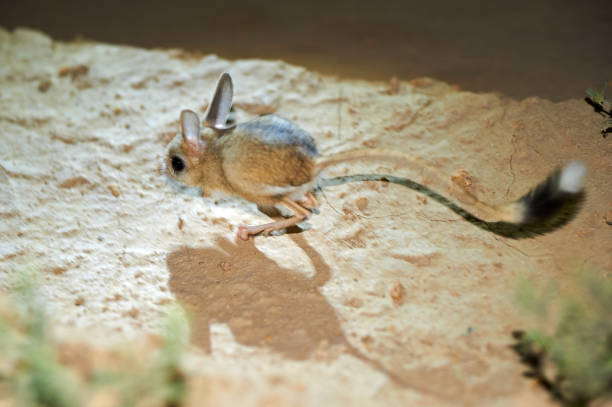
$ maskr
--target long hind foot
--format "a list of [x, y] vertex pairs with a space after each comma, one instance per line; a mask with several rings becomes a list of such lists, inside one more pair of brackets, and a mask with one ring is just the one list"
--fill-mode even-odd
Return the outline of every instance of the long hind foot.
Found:
[[293, 217], [279, 221], [272, 222], [261, 225], [247, 226], [242, 225], [238, 227], [237, 233], [237, 237], [243, 240], [248, 240], [252, 236], [262, 234], [266, 236], [270, 234], [271, 232], [293, 226], [301, 222], [305, 218], [301, 217], [293, 216]]
[[268, 223], [262, 225], [246, 226], [242, 225], [238, 227], [237, 233], [237, 237], [242, 240], [247, 240], [252, 236], [260, 234], [267, 235], [274, 231], [284, 229], [298, 224], [310, 215], [309, 211], [299, 204], [287, 198], [283, 198], [281, 202], [294, 212], [294, 216], [290, 217], [290, 218]]
[[297, 204], [307, 209], [314, 209], [319, 207], [320, 205], [317, 199], [312, 192], [308, 192], [306, 193], [306, 197], [307, 198], [302, 201], [297, 201]]

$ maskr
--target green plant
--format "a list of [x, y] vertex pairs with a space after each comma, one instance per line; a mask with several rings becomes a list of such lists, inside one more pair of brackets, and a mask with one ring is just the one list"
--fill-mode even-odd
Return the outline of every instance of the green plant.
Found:
[[604, 121], [603, 127], [601, 131], [604, 138], [612, 129], [612, 100], [605, 97], [605, 91], [608, 83], [604, 83], [602, 87], [601, 91], [597, 91], [590, 88], [585, 91], [589, 97], [587, 100], [595, 109], [599, 113], [606, 117]]
[[542, 326], [551, 325], [552, 329], [541, 328], [514, 335], [517, 340], [515, 348], [525, 361], [532, 366], [534, 375], [561, 401], [566, 405], [585, 406], [592, 400], [612, 397], [612, 277], [588, 268], [582, 268], [574, 275], [566, 286], [551, 283], [544, 289], [539, 289], [530, 282], [522, 281], [517, 289], [517, 301], [523, 308], [536, 317]]
[[68, 407], [81, 405], [82, 396], [77, 376], [58, 362], [54, 346], [49, 334], [43, 306], [35, 281], [35, 274], [27, 270], [16, 272], [17, 280], [14, 285], [14, 295], [19, 300], [12, 302], [19, 305], [13, 310], [7, 310], [0, 315], [0, 381], [4, 381], [8, 390], [13, 394], [17, 405], [30, 406]]
[[177, 407], [183, 405], [187, 392], [187, 380], [180, 367], [183, 349], [188, 340], [188, 328], [178, 306], [171, 308], [166, 316], [160, 346], [145, 348], [140, 360], [125, 357], [116, 361], [120, 368], [94, 367], [94, 374], [78, 374], [76, 369], [63, 365], [58, 358], [55, 344], [50, 336], [44, 302], [39, 292], [36, 273], [29, 270], [15, 271], [16, 280], [12, 287], [12, 301], [4, 301], [4, 297], [0, 296], [0, 401], [7, 395], [16, 406], [31, 407], [77, 407], [85, 405], [92, 395], [98, 391], [105, 392], [117, 400], [119, 406], [131, 407], [144, 405], [151, 406]]
[[168, 407], [177, 407], [182, 405], [187, 395], [187, 382], [181, 366], [182, 351], [188, 340], [188, 327], [185, 323], [178, 306], [170, 309], [165, 319], [161, 346], [146, 363], [142, 364], [136, 374], [121, 372], [111, 373], [108, 377], [112, 377], [111, 381], [119, 384], [120, 400], [120, 406], [131, 407], [137, 405], [139, 400], [153, 400], [153, 404]]

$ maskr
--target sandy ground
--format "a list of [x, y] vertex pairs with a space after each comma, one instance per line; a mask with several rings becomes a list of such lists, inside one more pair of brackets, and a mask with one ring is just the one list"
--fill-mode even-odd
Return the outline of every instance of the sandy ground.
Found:
[[[511, 332], [530, 323], [515, 307], [513, 288], [518, 277], [560, 278], [585, 261], [611, 271], [611, 182], [610, 139], [600, 137], [601, 118], [580, 98], [557, 103], [534, 97], [519, 102], [496, 94], [474, 94], [426, 77], [398, 83], [367, 82], [326, 77], [286, 63], [242, 60], [232, 62], [213, 56], [198, 57], [180, 50], [154, 51], [93, 43], [60, 43], [32, 30], [0, 31], [0, 219], [0, 287], [9, 291], [11, 275], [19, 265], [29, 265], [43, 272], [43, 291], [58, 342], [77, 341], [97, 348], [137, 340], [159, 331], [160, 319], [168, 304], [180, 301], [192, 318], [192, 347], [187, 362], [194, 382], [202, 382], [193, 405], [549, 405], [548, 396], [522, 375], [524, 368], [510, 348]], [[221, 71], [229, 71], [234, 77], [238, 120], [245, 120], [265, 110], [290, 118], [312, 134], [324, 155], [357, 147], [381, 147], [413, 153], [450, 176], [463, 169], [471, 176], [473, 191], [493, 204], [518, 198], [557, 166], [579, 157], [589, 168], [583, 208], [571, 222], [549, 233], [525, 238], [517, 231], [511, 235], [466, 220], [443, 204], [399, 183], [335, 178], [349, 174], [388, 174], [426, 184], [428, 180], [393, 163], [358, 163], [327, 170], [328, 184], [319, 195], [322, 205], [307, 231], [237, 243], [235, 227], [269, 219], [252, 204], [236, 199], [213, 200], [171, 188], [161, 169], [165, 145], [178, 130], [178, 114], [184, 107], [203, 112]]]

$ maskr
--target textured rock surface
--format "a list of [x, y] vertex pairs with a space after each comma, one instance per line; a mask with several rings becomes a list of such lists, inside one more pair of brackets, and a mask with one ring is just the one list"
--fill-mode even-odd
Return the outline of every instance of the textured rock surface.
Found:
[[[513, 284], [520, 274], [554, 279], [586, 260], [610, 271], [611, 230], [605, 219], [612, 201], [610, 140], [600, 137], [601, 118], [581, 99], [555, 104], [535, 97], [518, 102], [495, 94], [471, 94], [428, 78], [389, 84], [348, 81], [325, 77], [285, 63], [248, 60], [230, 62], [213, 56], [195, 57], [179, 50], [151, 51], [93, 43], [59, 43], [28, 29], [0, 33], [0, 286], [6, 291], [16, 265], [32, 265], [43, 272], [43, 290], [59, 340], [80, 340], [97, 346], [140, 338], [157, 331], [165, 305], [179, 300], [190, 309], [194, 318], [192, 368], [208, 385], [202, 396], [213, 405], [348, 405], [352, 404], [455, 405], [521, 405], [548, 404], [546, 396], [520, 375], [523, 368], [509, 348], [510, 332], [526, 325], [513, 304]], [[173, 190], [166, 182], [161, 166], [165, 144], [176, 134], [180, 109], [205, 110], [217, 77], [224, 70], [233, 74], [239, 121], [267, 111], [292, 119], [312, 134], [324, 154], [361, 146], [397, 149], [416, 154], [449, 174], [467, 170], [478, 194], [495, 203], [517, 198], [556, 166], [578, 157], [589, 165], [586, 202], [574, 221], [550, 234], [528, 239], [510, 239], [479, 228], [435, 201], [401, 185], [369, 181], [328, 186], [320, 196], [320, 214], [312, 217], [310, 231], [236, 244], [233, 233], [237, 225], [268, 220], [254, 205], [233, 198], [217, 202]], [[392, 174], [422, 180], [393, 164], [356, 164], [330, 169], [327, 176], [361, 173]]]

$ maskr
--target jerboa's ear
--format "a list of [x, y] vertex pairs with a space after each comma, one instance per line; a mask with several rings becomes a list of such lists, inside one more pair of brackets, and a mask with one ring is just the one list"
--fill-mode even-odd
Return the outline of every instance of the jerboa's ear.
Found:
[[218, 130], [227, 130], [232, 128], [236, 125], [233, 123], [228, 125], [227, 120], [232, 106], [233, 92], [233, 86], [231, 76], [227, 73], [223, 73], [218, 81], [216, 90], [205, 120], [206, 126]]
[[183, 144], [186, 155], [192, 160], [196, 160], [201, 156], [205, 146], [200, 137], [200, 127], [198, 115], [190, 110], [182, 110], [180, 117], [180, 124], [183, 137]]

